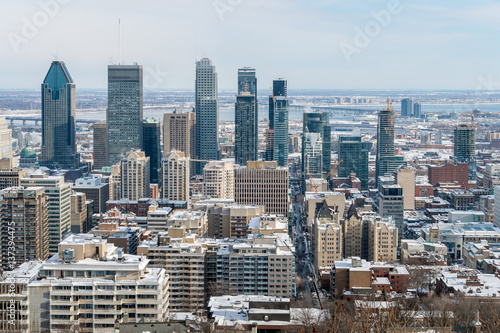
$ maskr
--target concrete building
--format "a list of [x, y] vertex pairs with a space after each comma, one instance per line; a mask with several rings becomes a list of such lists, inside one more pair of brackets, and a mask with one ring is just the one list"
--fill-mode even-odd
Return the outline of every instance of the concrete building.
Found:
[[382, 218], [378, 216], [366, 216], [368, 225], [369, 239], [369, 261], [397, 262], [397, 250], [399, 242], [398, 229], [392, 218]]
[[48, 176], [42, 172], [30, 174], [30, 178], [21, 178], [21, 186], [29, 187], [34, 186], [39, 186], [44, 188], [47, 203], [48, 225], [49, 249], [49, 256], [58, 252], [58, 245], [67, 235], [71, 230], [71, 184], [64, 182], [64, 176]]
[[259, 216], [265, 212], [265, 206], [250, 205], [224, 204], [222, 205], [212, 205], [208, 206], [207, 211], [208, 237], [212, 237], [220, 239], [227, 238], [246, 238], [249, 233], [249, 223], [252, 218]]
[[400, 185], [381, 185], [379, 193], [379, 212], [380, 216], [384, 217], [388, 217], [392, 218], [395, 224], [398, 229], [398, 233], [399, 239], [402, 239], [405, 231], [404, 228], [404, 201], [403, 190]]
[[485, 188], [494, 189], [495, 187], [500, 185], [500, 164], [486, 164], [485, 169], [483, 181], [483, 185]]
[[226, 161], [211, 161], [203, 168], [203, 195], [211, 198], [230, 199], [234, 199], [234, 166], [232, 162]]
[[76, 180], [74, 185], [72, 186], [72, 190], [75, 192], [85, 193], [87, 199], [93, 201], [93, 209], [94, 213], [103, 213], [107, 210], [106, 206], [106, 202], [110, 199], [109, 194], [110, 190], [109, 189], [110, 184], [106, 183], [103, 178], [97, 177], [84, 177]]
[[154, 236], [161, 232], [167, 231], [168, 227], [168, 217], [172, 212], [172, 208], [156, 208], [156, 206], [151, 206], [147, 213], [147, 230], [150, 231], [152, 236]]
[[[218, 92], [217, 75], [215, 67], [210, 59], [203, 58], [196, 62], [195, 100], [196, 122], [196, 133], [195, 137], [196, 143], [196, 157], [200, 160], [218, 160], [220, 157], [219, 134], [218, 122], [219, 118]], [[196, 167], [195, 174], [201, 175], [206, 162], [197, 162]]]
[[196, 235], [200, 237], [204, 237], [207, 233], [207, 213], [202, 211], [177, 210], [169, 216], [167, 222], [167, 228], [183, 228], [191, 234]]
[[26, 176], [26, 170], [20, 169], [14, 168], [16, 169], [8, 169], [0, 170], [0, 190], [10, 187], [15, 187], [20, 186], [20, 180]]
[[87, 212], [86, 197], [85, 193], [77, 192], [76, 193], [72, 193], [70, 198], [71, 204], [71, 233], [85, 233], [89, 231], [91, 226], [91, 221], [87, 221]]
[[149, 197], [150, 183], [150, 158], [146, 156], [143, 151], [132, 151], [127, 153], [125, 157], [121, 161], [121, 198], [126, 198], [132, 200]]
[[108, 145], [107, 130], [107, 126], [106, 122], [101, 122], [93, 124], [93, 157], [94, 163], [93, 167], [97, 170], [109, 165], [108, 162]]
[[276, 162], [248, 161], [246, 167], [240, 167], [235, 169], [235, 202], [239, 204], [264, 205], [266, 208], [266, 213], [270, 213], [286, 215], [289, 208], [289, 198], [288, 193], [289, 189], [288, 178], [288, 168], [284, 167], [278, 167]]
[[49, 252], [49, 232], [47, 216], [47, 203], [44, 188], [40, 187], [13, 187], [0, 190], [0, 224], [2, 231], [2, 237], [3, 241], [0, 243], [1, 263], [2, 271], [13, 270], [22, 263], [32, 260], [44, 260], [48, 258]]
[[53, 61], [49, 70], [42, 84], [42, 151], [40, 157], [40, 164], [50, 168], [77, 169], [80, 165], [80, 157], [77, 152], [76, 141], [76, 106], [75, 93], [76, 87], [71, 76], [68, 71], [64, 62], [60, 61]]
[[105, 332], [115, 332], [115, 324], [123, 322], [153, 322], [164, 321], [168, 319], [169, 285], [169, 278], [164, 269], [148, 267], [149, 260], [135, 255], [124, 254], [122, 248], [117, 248], [100, 238], [80, 234], [70, 236], [59, 245], [59, 253], [42, 264], [39, 280], [31, 282], [28, 286], [28, 315], [30, 332], [51, 331], [68, 328], [68, 323], [80, 331]]
[[108, 65], [108, 106], [106, 114], [106, 119], [108, 139], [108, 153], [109, 161], [108, 165], [114, 165], [121, 162], [122, 157], [132, 150], [139, 150], [143, 149], [143, 67], [137, 64], [131, 65], [119, 65]]
[[485, 221], [489, 222], [494, 223], [494, 195], [483, 195], [485, 196], [480, 196], [478, 201], [476, 202], [475, 206], [475, 210], [482, 211], [485, 215]]
[[162, 198], [168, 198], [169, 200], [184, 201], [189, 202], [190, 196], [189, 190], [190, 170], [189, 161], [190, 163], [190, 158], [186, 156], [184, 152], [177, 151], [173, 151], [162, 160]]
[[317, 206], [312, 224], [311, 249], [313, 252], [315, 269], [319, 270], [323, 267], [328, 267], [333, 265], [336, 260], [341, 260], [343, 255], [343, 244], [342, 229], [339, 220], [339, 216], [335, 209], [329, 206], [325, 199], [321, 204]]
[[343, 216], [346, 204], [345, 195], [339, 192], [321, 192], [317, 193], [313, 192], [306, 192], [305, 197], [305, 211], [307, 215], [307, 225], [310, 226], [312, 225], [312, 221], [315, 217], [315, 214], [318, 204], [322, 204], [322, 202], [326, 200], [326, 203], [337, 212], [338, 212], [339, 216]]
[[12, 130], [8, 128], [8, 124], [4, 117], [0, 117], [0, 159], [10, 159], [13, 157], [12, 150]]
[[109, 199], [112, 200], [119, 200], [122, 198], [121, 195], [121, 167], [118, 163], [117, 165], [111, 166], [111, 172], [109, 184]]
[[401, 186], [404, 204], [404, 210], [415, 210], [415, 171], [412, 169], [407, 167], [403, 167], [395, 172], [395, 176], [397, 184]]
[[494, 202], [498, 204], [494, 205], [494, 225], [500, 228], [500, 186], [495, 186]]
[[150, 261], [150, 266], [164, 269], [170, 278], [169, 295], [169, 310], [174, 312], [185, 311], [200, 313], [204, 310], [206, 300], [205, 297], [205, 262], [206, 248], [199, 243], [178, 242], [172, 243], [168, 243], [168, 238], [164, 238], [160, 235], [156, 241], [144, 241], [138, 248], [138, 255], [146, 256]]
[[163, 120], [163, 152], [165, 157], [173, 150], [181, 151], [185, 153], [185, 156], [193, 158], [195, 155], [195, 146], [196, 142], [195, 137], [195, 130], [196, 118], [194, 112], [184, 113], [175, 113], [165, 113]]

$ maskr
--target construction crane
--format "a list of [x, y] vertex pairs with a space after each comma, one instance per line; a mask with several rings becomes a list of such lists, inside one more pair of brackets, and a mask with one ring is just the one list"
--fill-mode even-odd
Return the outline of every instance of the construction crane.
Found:
[[344, 160], [340, 160], [338, 164], [334, 165], [331, 169], [322, 180], [322, 181], [317, 184], [313, 184], [311, 174], [309, 173], [309, 169], [307, 169], [311, 182], [311, 186], [314, 188], [315, 196], [317, 196], [318, 192], [318, 188], [324, 181], [328, 179], [328, 178], [338, 167], [343, 161]]

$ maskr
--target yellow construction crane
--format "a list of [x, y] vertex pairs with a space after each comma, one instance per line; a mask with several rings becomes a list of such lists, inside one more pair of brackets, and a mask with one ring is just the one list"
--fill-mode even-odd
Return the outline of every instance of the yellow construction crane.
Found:
[[338, 164], [334, 165], [331, 169], [322, 180], [322, 181], [317, 184], [313, 184], [311, 175], [310, 174], [308, 169], [308, 173], [311, 181], [311, 185], [314, 189], [315, 195], [316, 197], [318, 193], [318, 188], [324, 181], [328, 179], [328, 178], [338, 167], [343, 161], [344, 160], [340, 160]]

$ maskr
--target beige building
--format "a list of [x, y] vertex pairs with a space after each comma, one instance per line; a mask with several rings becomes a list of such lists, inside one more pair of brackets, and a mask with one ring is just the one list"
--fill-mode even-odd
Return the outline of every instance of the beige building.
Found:
[[364, 215], [363, 219], [367, 218], [369, 237], [369, 255], [368, 260], [370, 261], [397, 262], [398, 235], [398, 230], [392, 218], [383, 218], [379, 216], [369, 215]]
[[336, 260], [341, 260], [343, 256], [343, 242], [342, 229], [339, 220], [339, 216], [335, 209], [327, 204], [326, 200], [323, 201], [314, 214], [314, 218], [312, 224], [311, 247], [314, 255], [314, 265], [317, 270], [323, 267], [328, 267], [333, 265]]
[[103, 239], [86, 234], [70, 235], [59, 245], [59, 253], [43, 263], [40, 273], [40, 280], [28, 284], [28, 315], [30, 332], [67, 330], [68, 326], [80, 332], [115, 332], [115, 324], [123, 322], [155, 322], [168, 320], [169, 278], [164, 269], [148, 267], [149, 260], [135, 255], [124, 254], [122, 248], [117, 248]]
[[403, 167], [395, 172], [397, 184], [401, 186], [402, 188], [404, 206], [404, 210], [415, 210], [415, 171], [411, 168], [407, 167]]
[[195, 147], [195, 124], [196, 122], [195, 113], [191, 112], [189, 113], [165, 113], [163, 120], [164, 157], [167, 157], [172, 150], [182, 151], [188, 157], [194, 157]]
[[49, 256], [58, 252], [58, 245], [67, 235], [71, 230], [71, 202], [70, 198], [71, 194], [71, 184], [64, 181], [64, 176], [48, 176], [39, 170], [40, 172], [30, 175], [30, 178], [21, 178], [21, 186], [29, 187], [30, 186], [39, 186], [44, 188], [47, 204], [49, 248]]
[[0, 244], [1, 264], [3, 270], [12, 270], [24, 262], [32, 260], [44, 260], [48, 258], [49, 252], [49, 233], [46, 196], [43, 187], [11, 187], [0, 191], [0, 224], [3, 231], [3, 238]]
[[189, 164], [190, 158], [186, 156], [184, 152], [178, 151], [171, 151], [162, 161], [162, 198], [168, 198], [169, 200], [180, 201], [187, 201], [189, 206], [189, 191], [190, 169]]
[[153, 235], [166, 231], [168, 227], [167, 222], [168, 222], [168, 218], [172, 211], [172, 209], [167, 207], [165, 208], [158, 208], [157, 205], [150, 205], [147, 215], [147, 230]]
[[206, 212], [202, 211], [177, 210], [169, 216], [167, 223], [167, 227], [181, 228], [185, 228], [185, 230], [189, 230], [191, 234], [194, 234], [201, 237], [205, 236], [207, 232], [207, 216]]
[[9, 169], [11, 168], [4, 170], [0, 170], [0, 190], [10, 187], [15, 187], [20, 186], [20, 182], [22, 178], [26, 177], [26, 170], [22, 169]]
[[305, 197], [305, 210], [307, 214], [307, 218], [308, 226], [312, 226], [312, 220], [314, 219], [318, 204], [322, 204], [325, 199], [328, 206], [334, 208], [338, 212], [339, 216], [343, 216], [346, 204], [345, 199], [345, 194], [338, 192], [322, 192], [318, 193], [310, 192], [306, 192]]
[[286, 215], [289, 208], [289, 190], [288, 167], [278, 167], [276, 161], [248, 161], [246, 167], [240, 167], [235, 169], [235, 202], [239, 204], [262, 205], [266, 207], [266, 213], [270, 213]]
[[0, 117], [0, 159], [10, 159], [13, 157], [12, 152], [12, 130], [8, 128], [8, 124], [5, 118], [6, 117]]
[[146, 156], [143, 151], [133, 151], [126, 153], [126, 157], [121, 160], [121, 198], [126, 198], [130, 200], [137, 200], [149, 197], [150, 183], [150, 157]]
[[253, 218], [259, 216], [265, 212], [265, 206], [249, 205], [227, 204], [228, 205], [216, 205], [208, 206], [207, 212], [208, 224], [208, 237], [219, 238], [246, 238], [249, 232], [249, 221]]
[[144, 241], [138, 248], [138, 255], [143, 255], [150, 259], [150, 266], [164, 268], [170, 279], [170, 285], [169, 310], [177, 312], [181, 311], [198, 312], [202, 312], [205, 308], [205, 261], [206, 249], [201, 243], [187, 242], [180, 242], [170, 243], [169, 237], [163, 237], [159, 235], [159, 243], [156, 241]]
[[83, 233], [88, 232], [87, 220], [87, 212], [86, 197], [85, 193], [78, 192], [71, 194], [70, 201], [71, 199], [71, 233]]
[[121, 170], [120, 165], [113, 165], [115, 166], [111, 166], [111, 171], [109, 189], [109, 196], [110, 200], [120, 200], [121, 198]]
[[212, 161], [205, 165], [203, 172], [203, 195], [213, 198], [234, 199], [234, 167], [232, 162], [228, 161]]

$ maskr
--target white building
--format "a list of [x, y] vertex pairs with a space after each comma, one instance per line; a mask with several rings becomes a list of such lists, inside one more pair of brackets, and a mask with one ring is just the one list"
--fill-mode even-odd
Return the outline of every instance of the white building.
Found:
[[141, 151], [131, 151], [126, 154], [126, 157], [121, 160], [121, 198], [127, 198], [130, 200], [137, 200], [149, 197], [150, 185], [150, 158]]
[[180, 201], [187, 201], [189, 204], [189, 190], [190, 170], [189, 166], [190, 158], [185, 156], [185, 153], [180, 151], [171, 151], [162, 161], [162, 198], [168, 198], [169, 200]]

